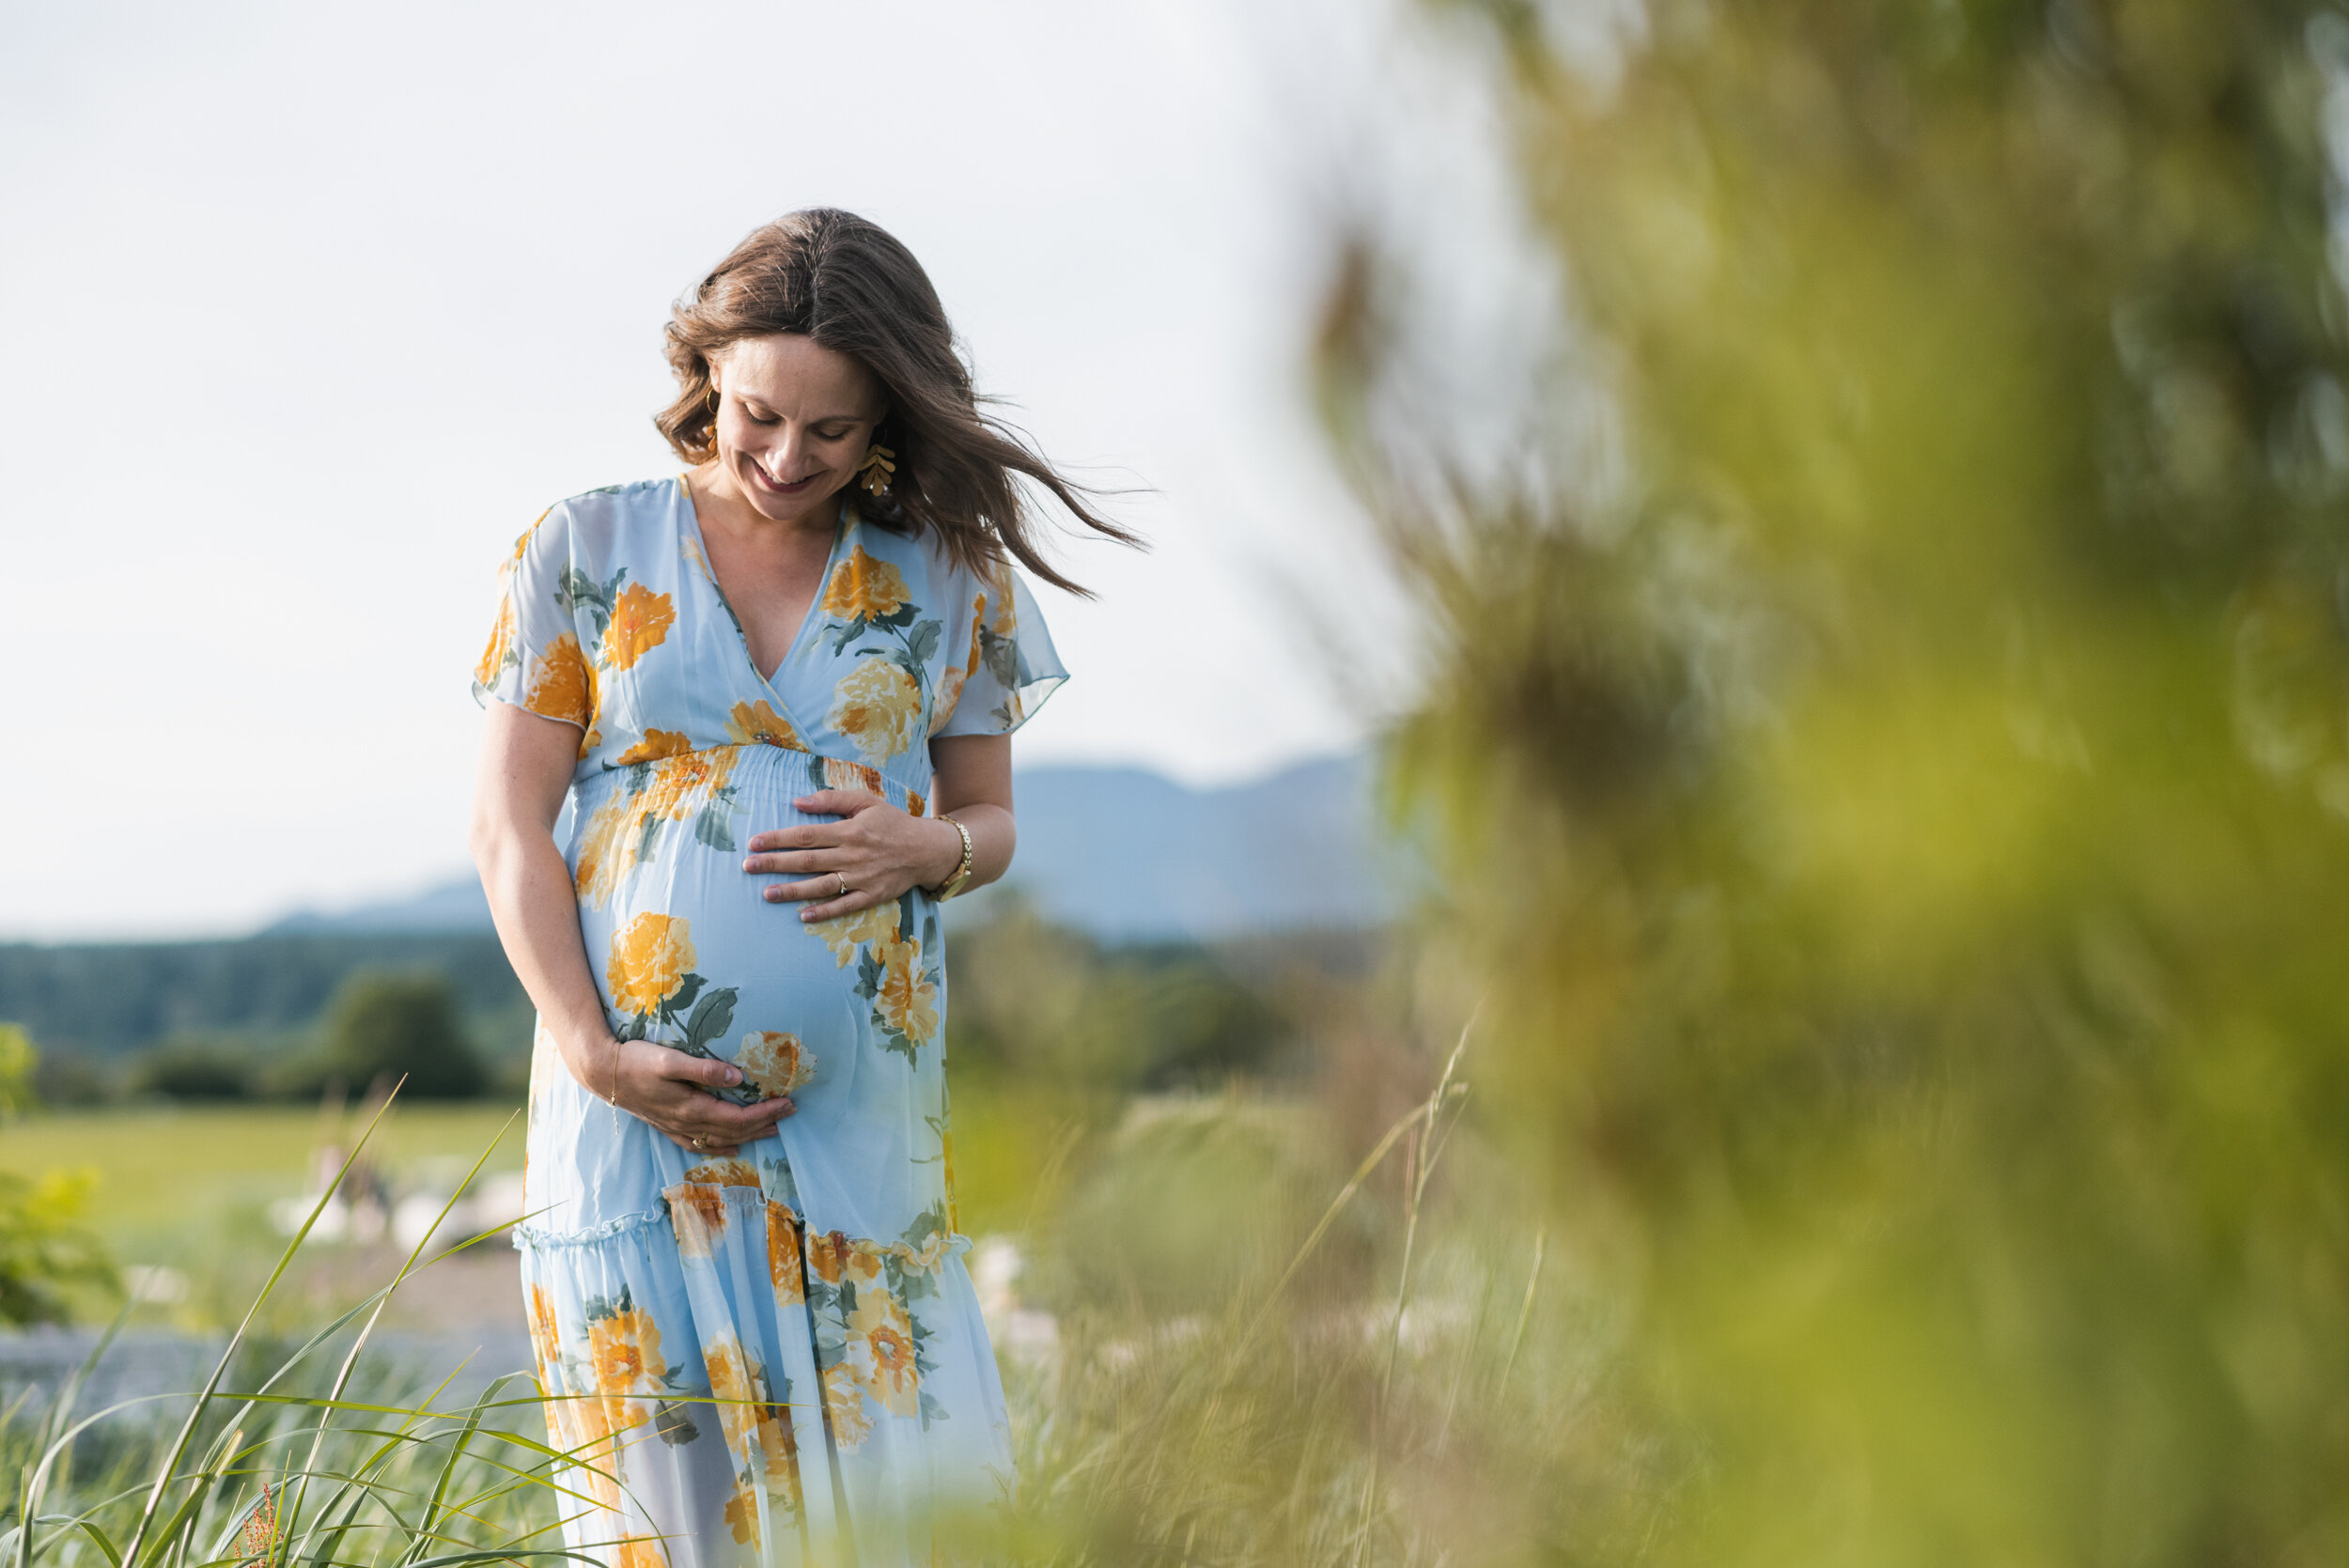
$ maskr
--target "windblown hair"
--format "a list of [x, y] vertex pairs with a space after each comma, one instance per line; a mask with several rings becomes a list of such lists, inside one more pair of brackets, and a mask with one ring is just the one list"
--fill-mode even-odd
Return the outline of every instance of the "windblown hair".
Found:
[[1051, 494], [1090, 530], [1131, 545], [1138, 536], [1097, 512], [1086, 490], [1071, 483], [1009, 427], [983, 412], [937, 293], [911, 252], [879, 226], [847, 211], [818, 208], [792, 212], [750, 233], [673, 311], [664, 350], [680, 386], [677, 399], [654, 417], [657, 427], [681, 458], [699, 464], [715, 456], [712, 357], [741, 339], [793, 333], [863, 363], [885, 391], [889, 408], [874, 439], [893, 451], [895, 467], [886, 498], [857, 496], [858, 506], [885, 525], [908, 532], [934, 530], [947, 556], [968, 569], [985, 574], [1009, 554], [1037, 578], [1077, 594], [1086, 592], [1043, 558], [1015, 475], [1023, 475]]

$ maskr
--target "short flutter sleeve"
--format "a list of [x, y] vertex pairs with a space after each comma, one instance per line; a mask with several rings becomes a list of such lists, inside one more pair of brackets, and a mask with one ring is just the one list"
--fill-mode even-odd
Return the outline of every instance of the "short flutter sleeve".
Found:
[[933, 734], [942, 736], [1007, 734], [1020, 726], [1067, 677], [1043, 619], [1025, 582], [1005, 564], [987, 578], [967, 579], [972, 585], [966, 659], [961, 667], [949, 670], [941, 690], [953, 685], [954, 694]]
[[[490, 642], [474, 672], [473, 693], [485, 706], [491, 698], [593, 732], [597, 710], [596, 674], [581, 644], [569, 591], [569, 529], [553, 507], [520, 539], [501, 569], [503, 593]], [[594, 738], [591, 732], [583, 737], [583, 751]]]

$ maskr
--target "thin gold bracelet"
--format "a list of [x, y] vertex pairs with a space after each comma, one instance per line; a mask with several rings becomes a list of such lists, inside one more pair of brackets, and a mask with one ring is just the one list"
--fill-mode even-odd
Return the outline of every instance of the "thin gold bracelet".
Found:
[[941, 815], [938, 820], [950, 824], [956, 828], [961, 839], [961, 853], [955, 870], [938, 885], [931, 895], [935, 901], [942, 902], [956, 895], [969, 880], [973, 869], [974, 846], [972, 836], [966, 826], [953, 815]]

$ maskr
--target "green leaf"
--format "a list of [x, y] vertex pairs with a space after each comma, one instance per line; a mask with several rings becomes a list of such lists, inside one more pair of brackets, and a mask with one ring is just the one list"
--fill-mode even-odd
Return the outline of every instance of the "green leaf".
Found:
[[[909, 652], [916, 662], [926, 664], [937, 652], [942, 633], [942, 624], [935, 619], [921, 623], [913, 629], [908, 642]], [[907, 613], [910, 613], [911, 607], [908, 606]]]
[[700, 1047], [724, 1035], [731, 1026], [738, 995], [736, 987], [714, 989], [701, 1001], [687, 1024], [687, 1038], [690, 1045]]
[[697, 814], [694, 823], [694, 836], [697, 841], [717, 850], [731, 852], [738, 847], [731, 836], [727, 814], [714, 799]]
[[662, 1001], [659, 1015], [663, 1021], [676, 1022], [679, 1015], [693, 1002], [707, 983], [705, 977], [696, 972], [690, 971], [681, 977], [677, 989]]
[[683, 1403], [663, 1401], [657, 1406], [654, 1423], [655, 1433], [665, 1445], [676, 1447], [694, 1441], [701, 1434], [692, 1419], [689, 1406]]

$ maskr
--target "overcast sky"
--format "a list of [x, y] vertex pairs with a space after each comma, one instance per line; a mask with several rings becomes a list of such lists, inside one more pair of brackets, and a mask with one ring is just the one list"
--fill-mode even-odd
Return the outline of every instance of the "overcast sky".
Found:
[[489, 627], [498, 558], [549, 503], [588, 488], [676, 471], [648, 420], [671, 391], [658, 344], [668, 303], [753, 225], [796, 206], [842, 205], [889, 226], [926, 262], [988, 390], [1064, 464], [1149, 490], [1117, 504], [1156, 543], [1146, 557], [1089, 545], [1063, 556], [1100, 598], [1041, 598], [1073, 679], [1018, 737], [1019, 760], [1136, 762], [1194, 783], [1229, 781], [1359, 743], [1405, 632], [1302, 401], [1300, 359], [1338, 216], [1369, 185], [1421, 182], [1440, 228], [1474, 223], [1478, 194], [1424, 150], [1443, 101], [1408, 102], [1412, 52], [1380, 5], [1271, 0], [877, 4], [52, 5], [0, 4], [0, 508], [7, 744], [0, 790], [0, 939], [238, 933], [294, 906], [334, 907], [418, 889], [466, 869], [462, 832], [479, 720], [466, 683]]

